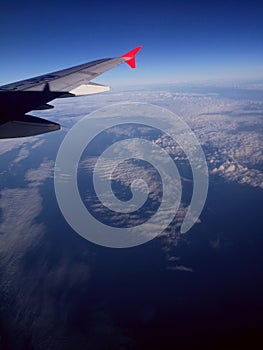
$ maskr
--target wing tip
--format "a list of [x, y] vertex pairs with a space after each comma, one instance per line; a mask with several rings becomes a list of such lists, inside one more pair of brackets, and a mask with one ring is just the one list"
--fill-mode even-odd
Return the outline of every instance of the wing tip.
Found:
[[121, 58], [123, 58], [128, 65], [132, 68], [136, 68], [136, 62], [135, 58], [137, 53], [141, 50], [142, 46], [139, 46], [134, 49], [128, 52], [121, 56]]

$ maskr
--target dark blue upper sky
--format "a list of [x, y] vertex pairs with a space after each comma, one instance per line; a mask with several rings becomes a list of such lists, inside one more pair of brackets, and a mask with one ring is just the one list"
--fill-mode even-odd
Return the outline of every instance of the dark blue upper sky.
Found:
[[1, 66], [0, 83], [5, 83], [52, 71], [98, 58], [118, 56], [139, 45], [143, 45], [143, 50], [138, 54], [138, 71], [131, 71], [125, 66], [121, 66], [101, 77], [100, 81], [111, 83], [172, 82], [189, 80], [226, 79], [263, 78], [263, 4], [260, 0], [240, 1], [197, 1], [191, 0], [133, 1], [78, 1], [48, 1], [10, 1], [2, 1], [0, 5], [1, 49]]

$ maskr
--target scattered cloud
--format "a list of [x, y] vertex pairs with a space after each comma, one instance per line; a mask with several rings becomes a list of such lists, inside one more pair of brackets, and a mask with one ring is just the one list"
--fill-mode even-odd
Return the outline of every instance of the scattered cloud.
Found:
[[187, 267], [183, 265], [178, 265], [176, 266], [168, 266], [167, 269], [170, 270], [176, 271], [189, 272], [193, 272], [195, 271], [191, 268]]
[[18, 163], [24, 159], [26, 159], [29, 155], [30, 154], [29, 149], [24, 146], [23, 145], [19, 152], [17, 157], [15, 158], [13, 163]]
[[2, 218], [0, 224], [0, 247], [1, 263], [6, 266], [6, 272], [13, 268], [16, 261], [18, 264], [18, 262], [24, 252], [30, 247], [34, 246], [35, 243], [39, 241], [45, 230], [44, 225], [36, 222], [36, 220], [42, 209], [42, 199], [37, 188], [17, 188], [13, 189], [5, 189], [1, 191], [1, 198], [0, 207], [2, 214]]
[[37, 187], [44, 183], [45, 180], [53, 178], [54, 165], [54, 161], [45, 158], [37, 169], [30, 169], [26, 172], [25, 177], [26, 181], [28, 181], [30, 187]]
[[[120, 93], [112, 93], [103, 96], [102, 102], [102, 106], [110, 103], [125, 101], [150, 103], [165, 107], [184, 119], [195, 133], [204, 150], [208, 162], [210, 174], [220, 176], [228, 181], [244, 184], [254, 187], [263, 188], [263, 141], [262, 137], [263, 125], [263, 101], [259, 100], [252, 100], [241, 98], [228, 98], [215, 93], [186, 93], [172, 92], [168, 90], [166, 91], [132, 91]], [[177, 160], [182, 160], [182, 155], [179, 149], [176, 145], [170, 145], [163, 135], [156, 143], [161, 145]]]
[[[34, 149], [41, 146], [45, 141], [44, 137], [42, 136], [36, 136], [32, 137], [19, 138], [7, 139], [0, 139], [0, 156], [17, 149], [23, 149], [21, 150], [20, 150], [18, 155], [19, 161], [28, 157], [30, 149]], [[18, 162], [16, 160], [16, 159], [14, 161]]]

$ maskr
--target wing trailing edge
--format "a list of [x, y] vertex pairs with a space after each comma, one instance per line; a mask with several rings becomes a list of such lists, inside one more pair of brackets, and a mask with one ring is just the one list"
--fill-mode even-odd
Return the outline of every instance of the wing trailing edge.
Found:
[[76, 88], [70, 91], [69, 92], [69, 93], [74, 95], [75, 96], [81, 96], [100, 93], [111, 90], [110, 89], [109, 86], [107, 86], [92, 82], [88, 83], [90, 84], [82, 84]]

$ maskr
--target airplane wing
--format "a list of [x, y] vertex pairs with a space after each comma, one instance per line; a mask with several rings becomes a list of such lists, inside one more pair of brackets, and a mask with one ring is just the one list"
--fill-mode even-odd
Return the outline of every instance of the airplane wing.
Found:
[[33, 110], [41, 110], [54, 108], [47, 103], [57, 98], [81, 96], [108, 91], [110, 87], [90, 82], [95, 78], [103, 73], [124, 62], [126, 62], [131, 68], [135, 68], [135, 56], [142, 46], [140, 46], [117, 58], [107, 58], [101, 59], [58, 71], [6, 85], [0, 86], [0, 138], [8, 138], [30, 136], [60, 129], [60, 125], [44, 119], [26, 114]]

